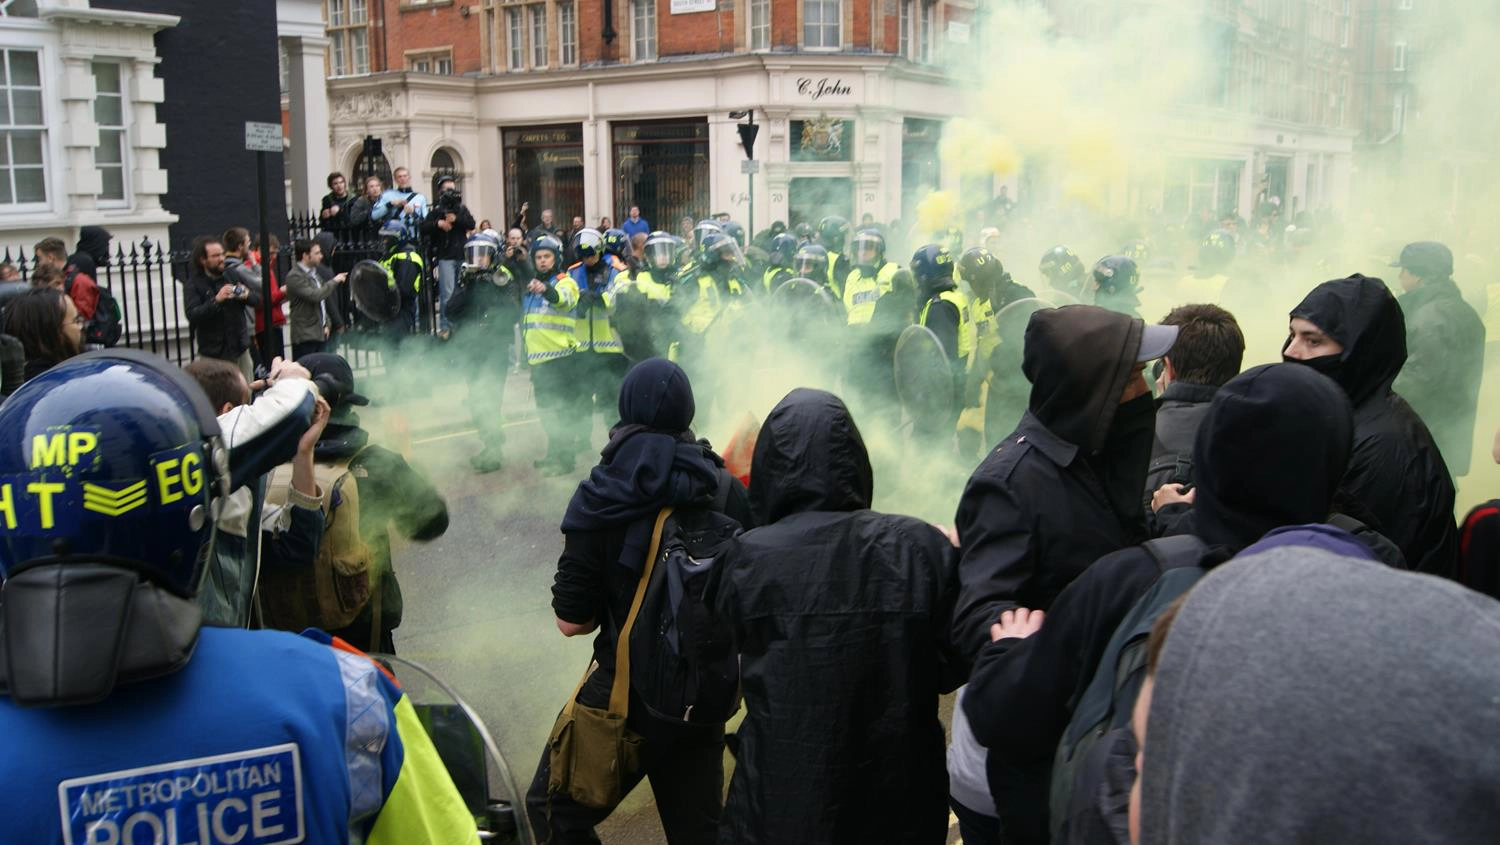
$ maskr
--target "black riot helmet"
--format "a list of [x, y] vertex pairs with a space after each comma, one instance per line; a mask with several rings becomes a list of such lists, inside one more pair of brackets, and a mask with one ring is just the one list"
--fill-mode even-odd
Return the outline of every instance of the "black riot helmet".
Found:
[[1006, 278], [1002, 262], [988, 250], [982, 247], [974, 247], [964, 252], [958, 261], [958, 272], [962, 279], [970, 285], [981, 299], [991, 300]]
[[1044, 253], [1039, 264], [1039, 270], [1051, 288], [1067, 292], [1079, 290], [1086, 272], [1083, 263], [1075, 252], [1066, 246], [1058, 245]]
[[794, 257], [799, 248], [799, 242], [796, 236], [784, 232], [772, 237], [769, 253], [771, 266], [782, 268], [790, 268]]
[[815, 280], [822, 284], [827, 284], [828, 277], [829, 260], [827, 251], [823, 246], [816, 244], [808, 244], [801, 247], [794, 256], [792, 263], [792, 269], [795, 276]]
[[875, 273], [885, 262], [886, 245], [884, 236], [876, 229], [867, 227], [860, 230], [855, 234], [852, 245], [852, 254], [853, 264], [863, 272], [869, 274]]
[[1110, 255], [1100, 259], [1093, 268], [1093, 277], [1096, 290], [1106, 295], [1130, 293], [1136, 289], [1139, 276], [1137, 264], [1132, 258], [1124, 255]]
[[842, 253], [845, 249], [850, 230], [850, 224], [848, 220], [835, 215], [829, 215], [820, 220], [817, 230], [817, 242], [831, 253]]

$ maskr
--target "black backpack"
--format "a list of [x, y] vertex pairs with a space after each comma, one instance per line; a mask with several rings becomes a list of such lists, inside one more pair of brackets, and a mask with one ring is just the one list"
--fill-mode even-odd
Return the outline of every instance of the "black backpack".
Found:
[[[94, 315], [85, 325], [83, 333], [83, 342], [87, 344], [113, 348], [120, 340], [123, 333], [123, 311], [109, 289], [96, 279], [98, 298]], [[75, 267], [69, 267], [65, 278], [64, 289], [65, 294], [71, 297], [71, 289], [75, 279], [80, 271]]]
[[666, 519], [657, 558], [630, 638], [631, 692], [657, 720], [694, 725], [721, 725], [738, 710], [739, 694], [738, 664], [729, 627], [714, 613], [703, 595], [725, 545], [742, 531], [739, 522], [723, 513], [734, 479], [721, 468], [719, 489], [713, 507], [678, 508]]
[[[1190, 589], [1205, 572], [1201, 565], [1209, 549], [1197, 536], [1181, 535], [1148, 541], [1143, 547], [1159, 565], [1161, 575], [1118, 625], [1085, 692], [1080, 699], [1057, 750], [1052, 769], [1050, 808], [1052, 843], [1116, 842], [1125, 820], [1125, 803], [1110, 802], [1106, 809], [1100, 795], [1118, 793], [1120, 766], [1133, 767], [1134, 751], [1122, 752], [1121, 744], [1133, 744], [1131, 721], [1135, 699], [1145, 678], [1148, 638], [1153, 623], [1172, 602]], [[1128, 782], [1122, 796], [1128, 798]]]

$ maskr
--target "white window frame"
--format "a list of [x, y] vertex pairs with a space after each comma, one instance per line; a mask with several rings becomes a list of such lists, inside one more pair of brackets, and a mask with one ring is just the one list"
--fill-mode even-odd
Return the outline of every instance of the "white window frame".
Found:
[[514, 6], [505, 8], [506, 24], [506, 39], [507, 51], [506, 68], [510, 71], [524, 71], [526, 67], [525, 30], [521, 7]]
[[913, 24], [916, 18], [914, 14], [914, 4], [919, 0], [898, 0], [898, 54], [910, 60], [914, 58], [915, 52], [913, 45]]
[[[47, 80], [57, 78], [49, 67], [50, 57], [45, 49], [29, 45], [0, 43], [0, 61], [6, 61], [6, 83], [0, 90], [0, 96], [6, 97], [7, 121], [0, 130], [0, 145], [3, 145], [4, 164], [0, 166], [0, 178], [7, 181], [6, 189], [11, 197], [11, 202], [0, 202], [0, 215], [49, 211], [52, 207], [54, 183], [51, 178], [52, 134], [48, 131], [47, 118], [49, 104], [47, 97]], [[12, 88], [8, 53], [34, 53], [37, 57], [39, 83], [35, 88], [41, 100], [41, 115], [39, 124], [14, 124], [7, 122], [15, 118], [11, 92]], [[40, 201], [19, 202], [15, 200], [14, 153], [11, 134], [13, 132], [38, 132], [42, 160], [40, 165], [29, 164], [22, 167], [28, 170], [41, 170], [43, 197]], [[34, 86], [24, 86], [24, 90], [32, 90]]]
[[1393, 44], [1393, 50], [1392, 71], [1403, 72], [1407, 70], [1408, 56], [1408, 44], [1404, 41], [1398, 41]]
[[577, 0], [560, 0], [557, 4], [559, 49], [558, 54], [560, 66], [567, 67], [576, 66], [579, 62], [577, 10]]
[[531, 60], [533, 69], [544, 69], [548, 67], [547, 6], [541, 2], [529, 6], [528, 19], [529, 34], [531, 49]]
[[[843, 45], [843, 0], [799, 0], [802, 16], [800, 37], [803, 49], [813, 51], [828, 51], [833, 52], [841, 50]], [[815, 3], [819, 10], [819, 20], [815, 23], [809, 21], [809, 12]], [[821, 33], [816, 44], [810, 43], [809, 36], [812, 27], [817, 27]], [[824, 19], [823, 13], [827, 12], [830, 7], [834, 10], [834, 20], [830, 22]], [[832, 45], [825, 43], [830, 40], [828, 29], [832, 29]]]
[[937, 14], [936, 3], [928, 0], [915, 0], [918, 4], [918, 16], [916, 61], [925, 64], [929, 64], [934, 60], [935, 46], [935, 31], [937, 27]]
[[656, 0], [631, 0], [631, 49], [633, 61], [654, 61], [659, 57], [658, 26]]
[[746, 44], [751, 52], [768, 52], [772, 46], [772, 0], [744, 0], [748, 8], [747, 19], [748, 28]]
[[[101, 171], [101, 187], [103, 183], [102, 171], [107, 168], [120, 170], [121, 195], [117, 197], [105, 197], [102, 193], [96, 195], [96, 203], [99, 208], [130, 208], [132, 193], [129, 176], [132, 172], [130, 151], [131, 105], [129, 97], [129, 71], [124, 61], [104, 59], [94, 61], [91, 65], [91, 74], [95, 65], [108, 64], [117, 67], [119, 86], [118, 91], [108, 94], [97, 89], [97, 75], [96, 80], [95, 121], [101, 137], [94, 151], [96, 170]], [[104, 124], [99, 122], [97, 109], [98, 99], [104, 96], [116, 96], [120, 102], [120, 124]], [[103, 146], [103, 135], [106, 131], [117, 133], [115, 141], [119, 149], [119, 163], [102, 166], [97, 161], [98, 152]]]
[[330, 77], [366, 75], [370, 72], [370, 57], [369, 44], [370, 36], [369, 5], [372, 0], [326, 0], [327, 23], [325, 29], [330, 42], [329, 53]]
[[404, 54], [407, 71], [415, 73], [442, 75], [452, 75], [453, 70], [452, 47], [438, 49], [425, 49], [410, 51]]

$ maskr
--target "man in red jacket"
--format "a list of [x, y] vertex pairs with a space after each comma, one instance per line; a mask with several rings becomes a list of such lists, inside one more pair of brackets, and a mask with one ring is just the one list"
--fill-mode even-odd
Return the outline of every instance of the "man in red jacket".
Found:
[[94, 318], [99, 298], [99, 288], [92, 274], [86, 272], [75, 264], [70, 264], [65, 243], [57, 237], [47, 237], [35, 244], [34, 251], [37, 266], [53, 266], [64, 273], [64, 291], [72, 299], [80, 314], [86, 321]]

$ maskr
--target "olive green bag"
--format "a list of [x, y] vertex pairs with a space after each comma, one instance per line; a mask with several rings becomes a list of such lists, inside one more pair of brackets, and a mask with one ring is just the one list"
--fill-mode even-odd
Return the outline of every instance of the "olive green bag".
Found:
[[607, 709], [601, 709], [578, 704], [576, 699], [584, 684], [597, 668], [597, 662], [591, 664], [556, 720], [549, 738], [549, 795], [565, 794], [580, 805], [593, 808], [613, 808], [624, 796], [623, 782], [639, 768], [641, 737], [627, 728], [630, 668], [629, 657], [630, 636], [642, 603], [660, 547], [663, 525], [673, 510], [669, 506], [658, 514], [645, 564], [628, 615], [618, 637], [614, 677]]

